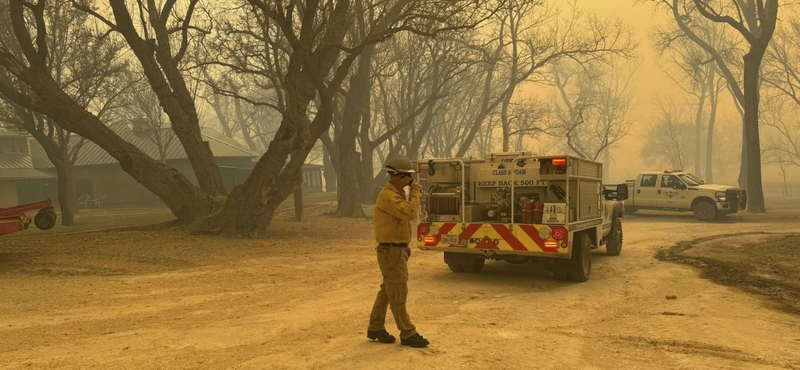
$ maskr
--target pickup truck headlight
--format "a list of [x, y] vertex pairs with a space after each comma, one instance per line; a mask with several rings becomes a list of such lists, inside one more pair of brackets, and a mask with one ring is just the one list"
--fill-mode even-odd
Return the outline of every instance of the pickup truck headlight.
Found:
[[719, 192], [715, 192], [715, 194], [716, 198], [720, 201], [726, 201], [726, 192], [724, 191], [717, 191]]

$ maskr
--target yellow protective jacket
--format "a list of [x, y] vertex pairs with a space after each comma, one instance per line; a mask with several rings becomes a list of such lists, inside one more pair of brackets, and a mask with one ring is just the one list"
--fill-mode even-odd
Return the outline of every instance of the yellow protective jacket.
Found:
[[381, 243], [409, 243], [411, 238], [411, 227], [409, 222], [417, 218], [420, 206], [420, 202], [421, 192], [412, 188], [409, 202], [405, 198], [405, 194], [402, 189], [398, 189], [389, 182], [380, 193], [376, 202], [374, 216], [376, 242]]

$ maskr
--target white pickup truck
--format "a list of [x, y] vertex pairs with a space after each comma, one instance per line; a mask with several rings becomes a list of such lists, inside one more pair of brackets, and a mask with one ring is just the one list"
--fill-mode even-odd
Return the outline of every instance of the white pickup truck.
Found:
[[627, 214], [632, 214], [641, 209], [682, 211], [692, 211], [697, 219], [703, 221], [711, 221], [737, 212], [746, 208], [747, 200], [746, 191], [729, 186], [713, 184], [706, 184], [689, 173], [667, 170], [662, 172], [652, 172], [640, 173], [636, 180], [630, 180], [625, 183], [629, 188], [629, 199], [625, 200], [625, 209]]

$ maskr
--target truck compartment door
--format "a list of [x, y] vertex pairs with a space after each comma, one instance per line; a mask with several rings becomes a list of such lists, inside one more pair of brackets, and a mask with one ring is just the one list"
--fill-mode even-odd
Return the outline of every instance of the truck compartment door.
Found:
[[657, 207], [662, 208], [687, 208], [686, 202], [687, 196], [687, 186], [678, 176], [672, 175], [662, 175], [661, 181], [659, 182]]
[[659, 175], [653, 174], [646, 174], [641, 176], [638, 183], [636, 184], [636, 188], [634, 196], [634, 207], [656, 207], [658, 198], [657, 189], [658, 180]]

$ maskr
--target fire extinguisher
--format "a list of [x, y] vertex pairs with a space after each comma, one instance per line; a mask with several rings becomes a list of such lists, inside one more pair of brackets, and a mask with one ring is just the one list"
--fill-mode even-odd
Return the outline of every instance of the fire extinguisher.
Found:
[[522, 208], [523, 220], [523, 224], [531, 224], [533, 220], [533, 213], [535, 206], [535, 202], [531, 200], [530, 200], [523, 203]]

